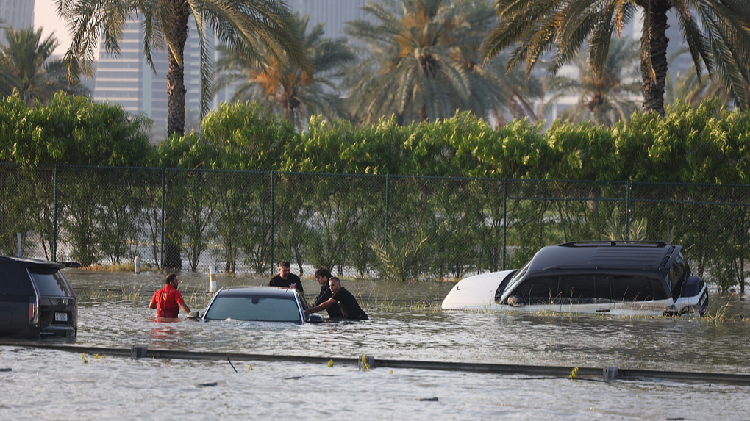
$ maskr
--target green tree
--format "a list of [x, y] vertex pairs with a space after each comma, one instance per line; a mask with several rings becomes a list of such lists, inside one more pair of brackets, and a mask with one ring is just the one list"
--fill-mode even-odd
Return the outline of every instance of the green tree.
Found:
[[20, 81], [14, 75], [11, 67], [7, 65], [4, 61], [0, 60], [0, 95], [4, 96], [9, 95], [16, 89], [17, 90], [20, 86]]
[[668, 11], [673, 10], [698, 73], [702, 62], [710, 74], [718, 75], [737, 104], [747, 108], [749, 97], [742, 91], [750, 76], [750, 3], [743, 1], [697, 0], [692, 2], [665, 0], [618, 0], [607, 2], [588, 0], [532, 0], [528, 1], [496, 0], [495, 5], [500, 20], [483, 47], [485, 57], [492, 58], [508, 47], [512, 47], [511, 60], [506, 64], [509, 69], [523, 62], [528, 75], [542, 54], [552, 50], [556, 51], [548, 69], [553, 73], [572, 60], [583, 45], [587, 46], [589, 63], [596, 74], [603, 74], [613, 32], [620, 34], [624, 26], [631, 22], [639, 9], [643, 12], [640, 57], [641, 84], [644, 97], [642, 109], [664, 115], [664, 89], [668, 66], [666, 53], [668, 42], [666, 34]]
[[267, 50], [258, 52], [264, 56], [262, 62], [247, 56], [241, 51], [219, 46], [221, 57], [216, 64], [218, 75], [216, 87], [224, 87], [240, 84], [231, 101], [243, 102], [253, 101], [293, 122], [298, 129], [311, 115], [320, 114], [330, 119], [337, 118], [341, 113], [337, 82], [343, 75], [343, 65], [353, 61], [355, 57], [343, 38], [333, 39], [324, 36], [324, 24], [318, 24], [308, 32], [309, 16], [301, 17], [295, 12], [288, 28], [293, 36], [299, 40], [310, 62], [308, 69], [288, 60], [278, 60]]
[[71, 95], [86, 96], [90, 96], [91, 94], [90, 90], [78, 80], [69, 80], [67, 77], [67, 71], [65, 63], [61, 60], [51, 60], [45, 66], [45, 70], [51, 81], [55, 83], [57, 89]]
[[4, 75], [0, 77], [0, 83], [6, 86], [2, 91], [17, 89], [23, 99], [30, 106], [37, 100], [46, 102], [50, 100], [59, 87], [48, 75], [45, 68], [45, 63], [59, 43], [52, 34], [42, 39], [42, 28], [35, 30], [31, 28], [16, 30], [9, 26], [6, 32], [7, 44], [0, 45], [0, 66]]
[[612, 126], [617, 120], [628, 121], [631, 115], [639, 108], [641, 87], [639, 82], [636, 64], [639, 57], [639, 47], [636, 41], [616, 38], [612, 40], [609, 53], [601, 73], [596, 73], [581, 53], [573, 60], [579, 70], [579, 78], [574, 78], [554, 75], [549, 78], [548, 88], [555, 95], [547, 102], [547, 106], [555, 104], [564, 96], [578, 94], [579, 98], [576, 105], [565, 110], [558, 118], [576, 123], [591, 122], [597, 125], [603, 125]]
[[[689, 69], [684, 74], [677, 72], [674, 78], [668, 72], [665, 87], [665, 103], [675, 106], [680, 102], [685, 102], [694, 108], [698, 107], [703, 99], [717, 98], [721, 104], [727, 106], [732, 105], [733, 102], [725, 86], [715, 75], [709, 78], [701, 77], [699, 72], [694, 69]], [[682, 48], [671, 55], [669, 59], [670, 64], [684, 54], [688, 53], [688, 48]]]
[[360, 44], [365, 54], [363, 59], [347, 71], [344, 86], [349, 89], [348, 98], [352, 114], [357, 122], [368, 125], [394, 114], [400, 125], [453, 116], [457, 110], [470, 110], [479, 116], [485, 117], [508, 102], [509, 93], [493, 67], [481, 61], [480, 48], [495, 19], [488, 1], [473, 2], [446, 0], [383, 0], [378, 3], [368, 3], [362, 9], [370, 19], [349, 22], [345, 31]]
[[232, 50], [242, 51], [249, 57], [260, 60], [260, 51], [269, 50], [274, 58], [281, 59], [283, 51], [292, 60], [303, 66], [307, 65], [303, 52], [296, 39], [287, 29], [290, 16], [287, 6], [283, 1], [267, 0], [157, 0], [150, 1], [108, 0], [55, 0], [58, 14], [68, 22], [72, 36], [71, 46], [64, 58], [73, 77], [79, 69], [90, 76], [93, 72], [93, 55], [102, 37], [106, 53], [119, 54], [124, 25], [128, 17], [136, 15], [142, 18], [144, 56], [153, 69], [152, 51], [168, 49], [169, 69], [167, 74], [168, 96], [168, 121], [167, 134], [184, 134], [185, 116], [184, 49], [188, 34], [188, 21], [190, 16], [194, 17], [200, 42], [201, 72], [201, 116], [208, 112], [211, 95], [212, 63], [208, 46], [213, 34]]

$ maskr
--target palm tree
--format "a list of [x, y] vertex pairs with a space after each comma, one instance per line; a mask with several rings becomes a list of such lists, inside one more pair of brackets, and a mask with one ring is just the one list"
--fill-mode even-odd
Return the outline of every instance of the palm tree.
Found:
[[643, 29], [640, 40], [640, 62], [641, 82], [644, 99], [642, 107], [644, 111], [656, 111], [664, 116], [664, 89], [668, 66], [666, 53], [668, 42], [667, 34], [667, 11], [674, 10], [682, 33], [688, 45], [696, 71], [700, 74], [702, 62], [709, 73], [718, 75], [737, 104], [746, 108], [749, 99], [743, 89], [750, 77], [750, 2], [743, 0], [614, 0], [606, 1], [584, 0], [495, 0], [495, 8], [501, 19], [484, 45], [483, 52], [485, 57], [492, 58], [508, 47], [513, 47], [507, 67], [511, 68], [523, 62], [527, 75], [544, 52], [556, 50], [548, 69], [555, 74], [562, 65], [573, 59], [580, 48], [587, 42], [588, 59], [594, 72], [601, 75], [608, 54], [611, 36], [615, 30], [618, 35], [641, 9]]
[[324, 37], [324, 24], [318, 24], [308, 33], [309, 16], [301, 17], [295, 12], [289, 26], [289, 30], [293, 36], [299, 40], [311, 64], [307, 70], [287, 60], [282, 61], [271, 57], [270, 51], [259, 51], [265, 58], [266, 65], [260, 65], [255, 60], [251, 60], [241, 52], [222, 47], [218, 48], [222, 57], [216, 63], [218, 76], [216, 87], [238, 86], [231, 101], [256, 101], [262, 106], [279, 114], [293, 122], [298, 129], [302, 127], [302, 122], [309, 119], [311, 115], [320, 114], [330, 119], [336, 118], [341, 114], [337, 83], [343, 76], [343, 65], [354, 60], [354, 55], [344, 39], [333, 39]]
[[628, 121], [630, 117], [640, 106], [640, 85], [638, 78], [639, 45], [637, 41], [615, 38], [610, 45], [610, 50], [600, 74], [595, 73], [581, 53], [573, 60], [580, 72], [580, 77], [576, 78], [554, 75], [548, 78], [548, 89], [553, 93], [553, 97], [547, 101], [547, 106], [557, 103], [564, 95], [578, 95], [579, 99], [576, 105], [563, 111], [559, 118], [573, 122], [592, 122], [596, 125], [612, 126], [618, 121]]
[[527, 78], [523, 71], [517, 68], [506, 71], [503, 63], [507, 62], [507, 57], [501, 54], [489, 63], [490, 69], [498, 80], [499, 86], [505, 91], [503, 107], [491, 109], [490, 114], [500, 126], [508, 123], [510, 117], [517, 119], [528, 118], [533, 122], [537, 122], [539, 118], [540, 105], [533, 100], [541, 100], [544, 96], [544, 89], [543, 82], [533, 74]]
[[346, 33], [357, 41], [363, 54], [363, 59], [348, 71], [343, 85], [349, 89], [348, 100], [353, 115], [361, 124], [371, 124], [381, 118], [395, 115], [400, 124], [454, 116], [457, 109], [470, 110], [480, 117], [487, 117], [498, 108], [510, 103], [512, 94], [491, 64], [482, 62], [480, 49], [483, 41], [496, 21], [489, 0], [471, 1], [437, 0], [382, 0], [378, 3], [369, 2], [361, 9], [371, 18], [347, 23]]
[[286, 52], [288, 57], [303, 67], [307, 65], [304, 55], [297, 41], [287, 30], [290, 14], [285, 2], [274, 0], [55, 0], [58, 14], [68, 22], [72, 36], [71, 46], [64, 58], [72, 76], [78, 68], [88, 75], [93, 74], [92, 64], [94, 52], [101, 38], [106, 52], [112, 54], [120, 54], [119, 41], [122, 37], [124, 24], [129, 17], [139, 16], [142, 20], [144, 55], [153, 70], [152, 51], [166, 48], [168, 52], [169, 68], [167, 75], [168, 105], [168, 134], [184, 134], [185, 118], [184, 49], [188, 34], [188, 19], [192, 16], [195, 21], [200, 42], [201, 70], [201, 117], [208, 111], [211, 94], [211, 82], [212, 64], [208, 50], [209, 36], [215, 34], [221, 42], [233, 50], [241, 51], [252, 60], [260, 61], [259, 51], [269, 51], [274, 58], [281, 59], [282, 52]]
[[57, 90], [61, 90], [70, 95], [85, 96], [90, 96], [91, 94], [90, 90], [78, 80], [69, 80], [67, 77], [67, 69], [65, 63], [61, 59], [49, 61], [45, 66], [45, 70], [50, 80], [56, 84]]
[[0, 46], [0, 64], [4, 76], [0, 76], [0, 84], [5, 85], [4, 91], [15, 89], [19, 91], [21, 98], [30, 106], [37, 100], [44, 102], [48, 101], [60, 87], [55, 82], [49, 78], [45, 68], [45, 63], [59, 43], [52, 34], [42, 40], [42, 28], [35, 30], [30, 28], [15, 30], [10, 25], [5, 32], [7, 43]]
[[[727, 106], [733, 103], [724, 85], [716, 77], [706, 78], [701, 78], [694, 69], [690, 69], [683, 74], [677, 72], [674, 79], [670, 73], [667, 74], [665, 86], [665, 102], [670, 105], [675, 105], [681, 101], [690, 105], [691, 107], [696, 108], [704, 98], [715, 98], [719, 100], [721, 104]], [[681, 48], [669, 57], [670, 64], [689, 51], [685, 48]]]
[[14, 89], [19, 89], [21, 84], [19, 79], [13, 74], [13, 69], [9, 65], [5, 64], [3, 60], [0, 60], [0, 95], [5, 96], [10, 95]]

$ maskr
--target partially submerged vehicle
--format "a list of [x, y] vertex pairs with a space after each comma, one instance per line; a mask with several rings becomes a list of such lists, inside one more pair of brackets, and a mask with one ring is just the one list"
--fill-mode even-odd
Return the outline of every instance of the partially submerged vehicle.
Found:
[[223, 320], [244, 321], [283, 322], [300, 324], [309, 323], [319, 323], [323, 321], [322, 317], [316, 314], [306, 315], [304, 311], [309, 306], [295, 289], [268, 287], [225, 287], [216, 292], [202, 315], [197, 312], [191, 312], [190, 317], [209, 321]]
[[528, 263], [518, 270], [508, 270], [467, 277], [458, 282], [442, 302], [442, 309], [481, 309], [535, 312], [593, 313], [619, 315], [681, 315], [686, 314], [705, 315], [709, 301], [707, 285], [699, 277], [691, 275], [690, 268], [682, 254], [682, 246], [655, 242], [607, 241], [603, 242], [569, 242], [541, 248]]
[[75, 292], [61, 271], [65, 264], [30, 258], [7, 256], [0, 256], [0, 337], [31, 339], [44, 338], [62, 338], [74, 341], [77, 331], [78, 305]]

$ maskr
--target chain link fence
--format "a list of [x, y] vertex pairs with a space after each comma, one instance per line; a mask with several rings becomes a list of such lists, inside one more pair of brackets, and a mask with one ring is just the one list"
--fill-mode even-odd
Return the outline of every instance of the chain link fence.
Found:
[[219, 271], [269, 274], [280, 260], [289, 260], [297, 273], [311, 275], [316, 266], [327, 265], [338, 276], [408, 279], [459, 278], [468, 274], [519, 267], [543, 246], [567, 241], [608, 240], [656, 240], [683, 245], [694, 272], [725, 289], [743, 280], [750, 223], [750, 185], [712, 185], [656, 183], [489, 179], [288, 173], [270, 172], [59, 166], [31, 168], [4, 163], [0, 167], [0, 254], [17, 255], [20, 232], [23, 255], [55, 261], [77, 261], [84, 265], [131, 263], [137, 255], [145, 267], [203, 271], [213, 264]]

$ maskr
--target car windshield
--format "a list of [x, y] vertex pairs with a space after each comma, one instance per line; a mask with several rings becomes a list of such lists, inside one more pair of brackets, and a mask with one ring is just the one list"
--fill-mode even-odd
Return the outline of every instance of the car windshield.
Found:
[[254, 296], [250, 297], [242, 296], [217, 296], [203, 318], [207, 320], [225, 320], [264, 321], [287, 322], [300, 322], [301, 318], [299, 309], [296, 302], [293, 299], [263, 296]]
[[33, 278], [41, 296], [56, 297], [70, 297], [74, 296], [67, 283], [63, 275], [58, 270], [51, 273], [30, 272]]

